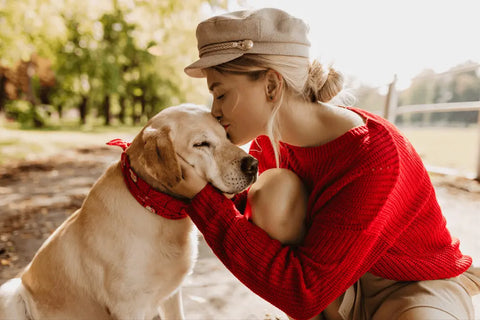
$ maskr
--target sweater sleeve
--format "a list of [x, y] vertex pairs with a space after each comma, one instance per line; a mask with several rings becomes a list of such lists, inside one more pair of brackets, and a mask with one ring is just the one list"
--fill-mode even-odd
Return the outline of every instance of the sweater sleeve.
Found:
[[244, 218], [238, 212], [232, 202], [216, 191], [211, 185], [207, 185], [192, 201], [191, 206], [186, 210], [216, 255], [237, 278], [254, 292], [295, 319], [307, 319], [318, 314], [364, 274], [387, 249], [397, 235], [384, 236], [386, 223], [390, 223], [392, 213], [387, 202], [396, 181], [396, 173], [384, 171], [381, 175], [371, 172], [362, 172], [348, 182], [339, 183], [328, 190], [332, 195], [324, 194], [320, 195], [308, 214], [312, 217], [305, 239], [301, 246], [284, 246], [278, 241], [270, 238], [267, 233]]
[[235, 195], [231, 200], [235, 205], [236, 209], [242, 213], [244, 213], [245, 207], [246, 209], [248, 191], [246, 190], [241, 193]]

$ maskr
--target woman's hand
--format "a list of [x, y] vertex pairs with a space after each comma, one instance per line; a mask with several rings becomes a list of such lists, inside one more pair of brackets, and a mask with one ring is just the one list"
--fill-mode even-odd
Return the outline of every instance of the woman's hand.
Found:
[[182, 171], [182, 178], [179, 183], [169, 189], [177, 194], [189, 199], [193, 198], [206, 186], [207, 182], [203, 177], [199, 176], [193, 167], [189, 164], [182, 158], [178, 156], [178, 160], [180, 164]]

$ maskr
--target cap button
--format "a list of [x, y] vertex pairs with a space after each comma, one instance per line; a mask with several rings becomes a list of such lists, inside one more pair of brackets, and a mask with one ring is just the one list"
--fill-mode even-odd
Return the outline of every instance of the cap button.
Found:
[[248, 39], [247, 40], [239, 41], [238, 46], [243, 50], [250, 50], [253, 46], [254, 44], [252, 40]]

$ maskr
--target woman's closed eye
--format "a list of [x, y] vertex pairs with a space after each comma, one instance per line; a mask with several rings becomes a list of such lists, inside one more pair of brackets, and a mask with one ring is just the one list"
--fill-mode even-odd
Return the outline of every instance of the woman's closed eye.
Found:
[[220, 94], [222, 95], [218, 95], [216, 98], [216, 100], [220, 100], [224, 98], [225, 94]]

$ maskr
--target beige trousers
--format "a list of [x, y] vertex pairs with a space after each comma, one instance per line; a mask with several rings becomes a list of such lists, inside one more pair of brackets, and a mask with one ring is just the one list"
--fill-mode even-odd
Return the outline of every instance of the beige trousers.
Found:
[[[399, 319], [403, 315], [417, 308], [421, 308], [423, 317], [417, 319], [428, 319], [441, 320], [442, 316], [438, 315], [444, 315], [443, 319], [457, 319], [465, 320], [474, 319], [474, 311], [471, 296], [480, 293], [480, 269], [472, 267], [463, 274], [453, 278], [436, 280], [403, 282], [386, 279], [367, 273], [363, 276], [340, 297], [331, 304], [322, 314], [320, 319], [333, 320], [390, 320]], [[429, 318], [428, 313], [436, 315]]]

